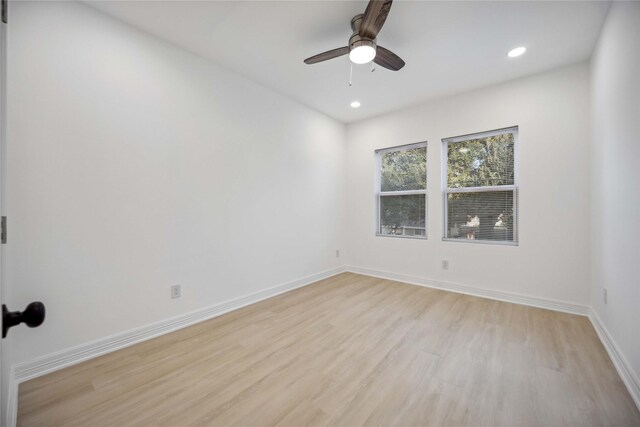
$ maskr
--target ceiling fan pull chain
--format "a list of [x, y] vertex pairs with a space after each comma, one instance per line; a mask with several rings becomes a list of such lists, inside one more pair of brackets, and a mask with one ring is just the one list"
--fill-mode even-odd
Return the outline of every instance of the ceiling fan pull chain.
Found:
[[350, 66], [349, 81], [349, 85], [351, 88], [352, 84], [352, 75], [353, 65], [350, 61]]
[[371, 70], [369, 71], [374, 72], [375, 70], [375, 66], [373, 60], [371, 63]]

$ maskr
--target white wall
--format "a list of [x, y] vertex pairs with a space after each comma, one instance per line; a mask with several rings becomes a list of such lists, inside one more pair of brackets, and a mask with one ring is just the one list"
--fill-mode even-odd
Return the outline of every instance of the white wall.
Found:
[[[613, 2], [591, 63], [592, 81], [592, 185], [593, 191], [591, 209], [593, 235], [591, 265], [593, 270], [591, 293], [593, 308], [635, 373], [636, 389], [640, 390], [640, 267], [640, 2]], [[608, 304], [603, 304], [603, 288], [608, 289]]]
[[[75, 2], [16, 2], [11, 5], [9, 48], [7, 211], [11, 231], [6, 260], [6, 304], [17, 310], [34, 300], [44, 301], [48, 310], [46, 323], [38, 329], [14, 328], [7, 340], [16, 363], [335, 268], [342, 263], [334, 254], [341, 246], [342, 191], [346, 126], [195, 56]], [[182, 283], [182, 299], [170, 300], [169, 286]]]
[[[585, 305], [589, 303], [589, 155], [589, 70], [587, 64], [580, 64], [440, 100], [347, 126], [348, 263], [355, 266], [510, 293], [515, 293]], [[442, 241], [441, 138], [519, 125], [518, 169], [520, 210], [519, 247]], [[375, 237], [375, 182], [374, 149], [428, 140], [428, 240]], [[441, 259], [450, 260], [449, 270], [441, 270]]]

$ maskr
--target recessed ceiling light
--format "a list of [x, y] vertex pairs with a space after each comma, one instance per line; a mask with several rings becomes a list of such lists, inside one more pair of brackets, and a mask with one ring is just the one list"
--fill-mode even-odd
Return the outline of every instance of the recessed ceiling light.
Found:
[[516, 47], [508, 52], [507, 55], [507, 56], [511, 58], [515, 58], [520, 56], [526, 52], [526, 47]]
[[353, 108], [359, 108], [361, 105], [362, 104], [358, 101], [355, 101], [351, 102], [350, 106]]

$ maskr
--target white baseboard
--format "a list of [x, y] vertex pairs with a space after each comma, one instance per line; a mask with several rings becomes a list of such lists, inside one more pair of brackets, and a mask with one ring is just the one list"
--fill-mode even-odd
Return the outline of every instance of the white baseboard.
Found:
[[639, 410], [640, 410], [640, 379], [626, 359], [593, 308], [590, 313], [589, 318], [597, 334], [610, 357], [617, 371]]
[[17, 419], [18, 387], [20, 383], [84, 361], [163, 335], [221, 315], [295, 289], [341, 273], [345, 271], [345, 267], [338, 267], [274, 287], [178, 316], [159, 322], [134, 329], [40, 357], [30, 361], [20, 363], [13, 366], [10, 377], [7, 413], [5, 419], [8, 426], [15, 426]]
[[382, 271], [366, 268], [351, 266], [347, 266], [346, 270], [350, 272], [407, 283], [415, 285], [444, 290], [459, 293], [485, 298], [519, 304], [584, 316], [588, 316], [590, 312], [590, 307], [585, 305], [513, 293], [481, 288], [449, 282], [438, 281], [415, 276]]

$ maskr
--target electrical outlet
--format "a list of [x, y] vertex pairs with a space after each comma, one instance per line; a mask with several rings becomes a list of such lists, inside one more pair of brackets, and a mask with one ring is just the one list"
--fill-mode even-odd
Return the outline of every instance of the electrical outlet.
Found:
[[607, 295], [607, 290], [605, 287], [603, 290], [603, 298], [604, 304], [607, 304], [608, 300]]
[[447, 260], [442, 260], [441, 267], [444, 270], [448, 270], [449, 268], [449, 261]]
[[172, 285], [171, 288], [171, 298], [173, 299], [180, 298], [181, 296], [181, 285]]
[[336, 250], [336, 258], [340, 258], [340, 250]]

